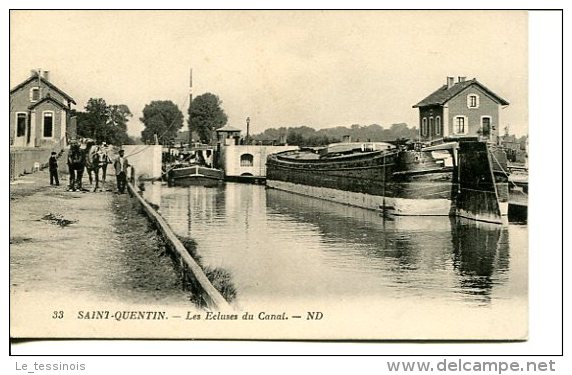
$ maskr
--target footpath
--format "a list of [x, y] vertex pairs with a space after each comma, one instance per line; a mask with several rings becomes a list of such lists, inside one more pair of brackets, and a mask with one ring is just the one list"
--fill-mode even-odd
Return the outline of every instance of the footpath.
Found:
[[45, 309], [41, 318], [65, 304], [76, 310], [85, 305], [125, 304], [192, 305], [170, 258], [164, 254], [162, 241], [143, 215], [137, 211], [139, 203], [127, 194], [117, 194], [114, 175], [109, 176], [101, 192], [93, 192], [86, 175], [83, 179], [84, 187], [89, 191], [67, 191], [68, 174], [60, 172], [60, 186], [49, 186], [49, 173], [47, 169], [23, 176], [10, 184], [10, 291], [11, 333], [13, 337], [33, 335], [33, 326], [24, 328], [30, 322], [19, 321], [18, 316], [29, 316], [29, 309]]
[[[43, 170], [20, 178], [10, 184], [10, 253], [11, 269], [10, 275], [11, 293], [25, 293], [33, 291], [57, 292], [70, 286], [79, 289], [88, 289], [96, 277], [87, 267], [82, 266], [103, 248], [118, 248], [114, 235], [114, 217], [112, 207], [112, 193], [67, 192], [67, 174], [60, 176], [60, 186], [49, 186], [49, 171]], [[84, 258], [83, 262], [74, 260]]]

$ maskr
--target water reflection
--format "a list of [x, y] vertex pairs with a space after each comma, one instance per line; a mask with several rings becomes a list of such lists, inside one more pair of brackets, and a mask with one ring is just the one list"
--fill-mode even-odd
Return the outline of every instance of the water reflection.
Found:
[[289, 216], [297, 221], [314, 225], [319, 231], [325, 243], [337, 243], [338, 246], [325, 246], [325, 251], [331, 254], [327, 261], [336, 267], [351, 268], [366, 263], [371, 270], [387, 271], [392, 272], [397, 283], [414, 288], [423, 287], [415, 283], [428, 282], [430, 286], [437, 286], [439, 278], [445, 277], [452, 266], [458, 277], [458, 293], [465, 293], [473, 297], [474, 302], [485, 303], [490, 302], [490, 295], [493, 285], [503, 283], [506, 279], [505, 274], [508, 268], [508, 233], [506, 227], [462, 219], [434, 217], [385, 217], [380, 213], [332, 203], [275, 190], [269, 189], [267, 193], [267, 205], [271, 213], [278, 213]]
[[143, 194], [147, 202], [148, 202], [155, 206], [160, 206], [163, 192], [163, 185], [159, 182], [149, 182], [143, 185], [143, 190], [144, 188]]
[[506, 228], [496, 225], [484, 223], [480, 223], [464, 220], [458, 220], [453, 223], [452, 228], [453, 258], [453, 265], [459, 276], [459, 285], [463, 293], [481, 297], [480, 302], [490, 302], [491, 290], [495, 284], [500, 284], [506, 281], [509, 264], [509, 253], [508, 232]]
[[197, 241], [203, 261], [214, 266], [223, 267], [231, 271], [241, 301], [264, 297], [278, 299], [282, 297], [307, 298], [330, 296], [338, 297], [349, 296], [438, 299], [447, 302], [480, 305], [490, 304], [494, 297], [506, 298], [511, 290], [520, 289], [511, 284], [509, 268], [509, 235], [505, 227], [447, 218], [423, 217], [408, 217], [386, 218], [375, 212], [256, 186], [229, 183], [219, 188], [192, 187], [164, 189], [160, 211], [177, 233], [191, 236]]
[[[191, 236], [192, 232], [191, 229], [193, 221], [199, 221], [205, 224], [215, 224], [225, 220], [225, 203], [227, 196], [223, 187], [213, 187], [207, 188], [199, 186], [191, 186], [186, 188], [172, 188], [164, 189], [158, 211], [165, 217], [175, 232], [180, 235]], [[147, 189], [144, 193], [145, 200], [148, 196]]]

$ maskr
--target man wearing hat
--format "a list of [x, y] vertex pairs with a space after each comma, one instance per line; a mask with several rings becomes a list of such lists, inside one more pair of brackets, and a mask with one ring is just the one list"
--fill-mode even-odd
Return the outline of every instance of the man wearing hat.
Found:
[[124, 155], [124, 150], [119, 150], [119, 156], [114, 160], [114, 165], [116, 176], [118, 192], [121, 194], [124, 194], [127, 181], [127, 170], [129, 166], [128, 160]]
[[102, 142], [102, 144], [100, 148], [99, 147], [100, 153], [100, 161], [102, 172], [102, 180], [104, 184], [106, 181], [106, 177], [107, 165], [111, 163], [108, 153], [108, 146], [106, 142]]
[[48, 164], [49, 164], [50, 184], [51, 185], [56, 184], [54, 185], [59, 186], [58, 167], [56, 152], [51, 152], [51, 156], [50, 156]]

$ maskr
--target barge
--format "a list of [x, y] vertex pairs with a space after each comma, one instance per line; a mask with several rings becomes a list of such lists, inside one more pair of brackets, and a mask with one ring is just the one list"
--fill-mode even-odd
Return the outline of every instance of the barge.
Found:
[[167, 173], [167, 178], [168, 186], [190, 186], [194, 185], [209, 186], [217, 186], [224, 183], [224, 172], [223, 170], [200, 165], [174, 165]]
[[472, 138], [450, 139], [439, 145], [424, 147], [420, 142], [402, 146], [381, 142], [351, 142], [334, 144], [322, 149], [309, 148], [270, 155], [267, 161], [267, 187], [373, 210], [380, 210], [385, 213], [396, 215], [442, 216], [459, 216], [475, 220], [501, 223], [508, 212], [508, 187], [507, 178], [502, 172], [506, 157], [501, 150]]

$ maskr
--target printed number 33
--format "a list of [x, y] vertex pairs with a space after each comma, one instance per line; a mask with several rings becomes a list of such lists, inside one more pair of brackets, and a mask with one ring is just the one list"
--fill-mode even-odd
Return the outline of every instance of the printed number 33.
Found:
[[64, 315], [64, 312], [62, 311], [54, 311], [52, 317], [52, 319], [63, 319]]

